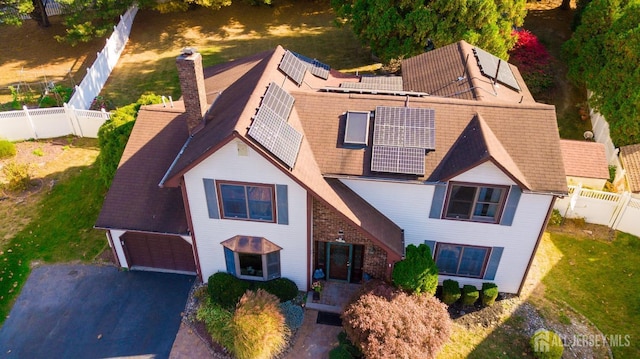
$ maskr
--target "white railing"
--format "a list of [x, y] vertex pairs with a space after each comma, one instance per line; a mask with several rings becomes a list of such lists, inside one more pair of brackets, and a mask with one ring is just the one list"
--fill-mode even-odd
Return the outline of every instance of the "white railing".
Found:
[[116, 64], [128, 40], [134, 18], [138, 10], [137, 6], [133, 5], [125, 14], [121, 16], [120, 21], [114, 28], [112, 35], [107, 39], [105, 47], [99, 52], [96, 59], [90, 68], [87, 69], [87, 73], [80, 84], [75, 87], [74, 93], [68, 103], [78, 109], [89, 109], [95, 97], [98, 96]]
[[110, 113], [104, 111], [81, 110], [77, 110], [72, 107], [65, 104], [64, 107], [53, 108], [33, 109], [23, 108], [23, 110], [15, 111], [0, 112], [0, 138], [15, 141], [33, 139], [54, 138], [69, 135], [74, 135], [80, 137], [88, 137], [97, 138], [98, 130], [105, 121], [110, 118]]
[[569, 195], [563, 198], [557, 199], [554, 206], [565, 218], [584, 218], [586, 222], [591, 223], [609, 226], [610, 228], [640, 236], [640, 198], [633, 197], [629, 192], [617, 193], [604, 192], [586, 189], [579, 186], [569, 186]]

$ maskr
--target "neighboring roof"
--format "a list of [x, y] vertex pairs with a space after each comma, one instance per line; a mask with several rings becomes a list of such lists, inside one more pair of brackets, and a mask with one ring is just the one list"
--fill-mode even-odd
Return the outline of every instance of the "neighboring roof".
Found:
[[573, 140], [566, 140], [562, 139], [560, 143], [566, 175], [567, 176], [602, 179], [609, 179], [608, 164], [606, 157], [604, 144], [596, 142], [581, 141]]
[[489, 78], [483, 75], [481, 71], [473, 51], [475, 47], [464, 41], [459, 42], [442, 47], [402, 61], [402, 74], [405, 90], [409, 91], [424, 92], [434, 96], [493, 102], [502, 101], [516, 103], [535, 102], [517, 68], [504, 61], [500, 66], [509, 66], [512, 73], [520, 88], [519, 91], [499, 83], [495, 83]]
[[640, 192], [640, 144], [631, 145], [620, 147], [620, 159], [625, 170], [629, 184], [630, 190], [635, 193]]
[[95, 225], [97, 228], [130, 230], [177, 234], [188, 234], [188, 226], [180, 188], [159, 188], [158, 184], [188, 137], [186, 122], [182, 115], [184, 109], [179, 101], [174, 108], [165, 108], [161, 105], [145, 106], [141, 108], [130, 137], [119, 164], [118, 169], [104, 201], [102, 209]]

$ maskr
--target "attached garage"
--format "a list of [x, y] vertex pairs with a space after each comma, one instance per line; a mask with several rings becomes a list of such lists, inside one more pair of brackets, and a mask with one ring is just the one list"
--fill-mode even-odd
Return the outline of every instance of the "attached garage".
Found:
[[136, 232], [126, 232], [120, 237], [126, 258], [130, 268], [135, 269], [134, 267], [196, 273], [196, 266], [191, 244], [179, 236]]

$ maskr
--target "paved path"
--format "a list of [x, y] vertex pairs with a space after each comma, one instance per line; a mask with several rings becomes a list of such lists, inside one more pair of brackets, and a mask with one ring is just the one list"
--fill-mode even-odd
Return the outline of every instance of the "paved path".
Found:
[[62, 265], [35, 267], [26, 283], [9, 316], [0, 330], [0, 355], [4, 358], [98, 358], [132, 356], [148, 358], [168, 358], [180, 324], [181, 312], [184, 308], [189, 291], [195, 277], [182, 275], [147, 272], [121, 272], [117, 268], [108, 266]]

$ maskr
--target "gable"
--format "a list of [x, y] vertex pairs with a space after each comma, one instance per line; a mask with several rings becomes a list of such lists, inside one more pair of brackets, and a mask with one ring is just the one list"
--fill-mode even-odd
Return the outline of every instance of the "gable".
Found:
[[507, 174], [500, 168], [490, 161], [486, 161], [481, 163], [450, 179], [452, 181], [486, 184], [505, 185], [517, 185], [517, 183]]

